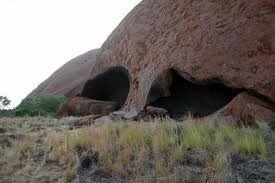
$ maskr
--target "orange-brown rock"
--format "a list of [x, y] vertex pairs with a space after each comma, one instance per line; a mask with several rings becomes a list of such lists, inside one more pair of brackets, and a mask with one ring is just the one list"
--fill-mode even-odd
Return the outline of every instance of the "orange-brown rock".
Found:
[[91, 116], [86, 116], [81, 118], [73, 123], [73, 127], [76, 128], [80, 128], [84, 126], [91, 126], [91, 124], [93, 124], [96, 118], [97, 119], [101, 117], [100, 115], [89, 115]]
[[35, 90], [31, 92], [28, 96], [30, 98], [37, 96], [37, 94], [42, 93], [40, 92], [52, 95], [63, 95], [68, 97], [72, 97], [77, 95], [81, 93], [82, 88], [88, 78], [90, 68], [92, 67], [96, 57], [98, 50], [96, 49], [87, 52], [71, 60], [65, 64], [51, 75], [51, 76], [38, 86]]
[[272, 4], [270, 0], [254, 0], [250, 1], [244, 0], [216, 1], [170, 0], [144, 0], [130, 12], [108, 38], [100, 49], [95, 65], [91, 69], [91, 79], [104, 72], [114, 66], [120, 66], [125, 68], [129, 71], [130, 85], [130, 90], [128, 98], [126, 102], [127, 107], [134, 106], [139, 108], [143, 108], [152, 84], [161, 73], [168, 69], [173, 68], [176, 70], [186, 79], [196, 83], [217, 82], [222, 83], [231, 88], [252, 90], [256, 93], [266, 96], [270, 100], [275, 101], [275, 62], [272, 58], [272, 22]]
[[[142, 110], [147, 104], [156, 107], [167, 108], [169, 113], [174, 112], [176, 116], [183, 115], [188, 111], [199, 117], [207, 116], [219, 111], [233, 110], [230, 114], [235, 121], [245, 120], [247, 124], [254, 123], [254, 119], [269, 120], [274, 112], [275, 92], [275, 69], [274, 50], [272, 50], [272, 0], [244, 0], [212, 1], [176, 0], [144, 0], [135, 7], [123, 20], [102, 45], [90, 69], [89, 77], [82, 90], [81, 95], [92, 99], [117, 102], [124, 111], [135, 109]], [[246, 98], [240, 92], [249, 91], [253, 96], [248, 93]], [[254, 99], [245, 99], [250, 97]]]
[[119, 108], [118, 107], [117, 103], [116, 103], [112, 101], [102, 101], [92, 100], [88, 98], [78, 97], [72, 97], [74, 98], [69, 98], [67, 102], [60, 106], [60, 107], [57, 113], [61, 116], [65, 116], [74, 115], [79, 116], [98, 115], [107, 115], [111, 112], [112, 112]]
[[257, 126], [257, 122], [259, 122], [263, 121], [267, 122], [272, 129], [275, 130], [275, 116], [274, 107], [273, 109], [265, 102], [264, 102], [256, 97], [252, 96], [245, 92], [241, 93], [237, 96], [227, 105], [212, 115], [211, 116], [211, 120], [215, 122], [221, 122], [234, 124], [237, 126]]

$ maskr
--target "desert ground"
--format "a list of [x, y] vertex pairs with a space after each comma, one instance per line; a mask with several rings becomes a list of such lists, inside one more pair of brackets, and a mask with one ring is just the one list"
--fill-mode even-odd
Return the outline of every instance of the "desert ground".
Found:
[[265, 123], [259, 123], [259, 128], [237, 128], [225, 125], [214, 126], [208, 122], [187, 117], [182, 121], [176, 121], [170, 118], [160, 119], [152, 119], [148, 121], [115, 121], [79, 127], [75, 126], [76, 117], [66, 117], [59, 119], [52, 117], [16, 117], [12, 118], [0, 118], [0, 183], [19, 182], [104, 182], [264, 182], [268, 183], [274, 181], [275, 171], [275, 135]]

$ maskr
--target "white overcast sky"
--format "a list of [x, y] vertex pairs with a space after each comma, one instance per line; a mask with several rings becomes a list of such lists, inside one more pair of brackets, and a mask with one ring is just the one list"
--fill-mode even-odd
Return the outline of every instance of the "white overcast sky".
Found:
[[12, 106], [16, 106], [29, 93], [39, 84], [53, 73], [57, 69], [66, 62], [74, 57], [87, 51], [101, 46], [111, 32], [119, 23], [141, 0], [0, 0], [0, 82], [0, 96], [3, 95], [12, 100]]

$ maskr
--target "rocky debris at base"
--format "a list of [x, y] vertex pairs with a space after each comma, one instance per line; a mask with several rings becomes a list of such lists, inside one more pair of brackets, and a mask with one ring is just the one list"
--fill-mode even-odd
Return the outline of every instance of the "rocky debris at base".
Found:
[[112, 120], [110, 116], [102, 116], [102, 117], [95, 119], [93, 123], [91, 124], [94, 125], [98, 125], [105, 124], [111, 122], [112, 122]]
[[74, 124], [70, 127], [71, 129], [80, 128], [86, 126], [93, 126], [102, 124], [115, 121], [126, 120], [149, 120], [156, 117], [163, 117], [167, 115], [167, 114], [166, 110], [161, 108], [156, 108], [151, 106], [148, 108], [150, 112], [142, 111], [137, 110], [139, 109], [133, 108], [128, 111], [117, 111], [113, 112], [108, 115], [91, 115], [82, 117], [73, 123]]
[[80, 128], [84, 126], [89, 126], [93, 123], [95, 122], [93, 121], [101, 117], [101, 115], [89, 115], [91, 116], [86, 116], [81, 118], [73, 123], [73, 127], [76, 128]]
[[150, 116], [157, 117], [162, 117], [169, 116], [169, 114], [167, 110], [163, 108], [150, 106], [147, 106], [145, 109], [146, 114]]
[[[58, 113], [60, 115], [89, 115], [75, 122], [74, 127], [88, 126], [92, 124], [95, 119], [108, 115], [110, 119], [115, 120], [148, 120], [154, 118], [162, 118], [170, 115], [165, 108], [156, 107], [152, 106], [146, 106], [144, 110], [140, 110], [134, 107], [128, 110], [114, 111], [117, 109], [117, 105], [115, 102], [107, 101], [101, 101], [93, 100], [81, 97], [77, 97], [69, 99], [69, 101], [61, 106]], [[232, 124], [236, 126], [242, 126], [257, 127], [257, 121], [265, 121], [270, 126], [272, 130], [275, 130], [275, 113], [269, 105], [265, 102], [261, 100], [256, 97], [252, 96], [246, 92], [242, 92], [235, 97], [231, 102], [213, 114], [207, 117], [211, 121], [215, 123], [223, 123]]]
[[133, 119], [137, 118], [139, 113], [141, 113], [139, 112], [141, 111], [136, 108], [131, 108], [128, 112], [123, 115], [123, 118], [128, 119]]

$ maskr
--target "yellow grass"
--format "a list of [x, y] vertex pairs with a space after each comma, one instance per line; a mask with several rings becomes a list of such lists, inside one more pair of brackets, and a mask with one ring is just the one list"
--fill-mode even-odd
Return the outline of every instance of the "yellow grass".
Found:
[[184, 161], [184, 151], [189, 148], [206, 150], [214, 155], [214, 159], [209, 158], [205, 163], [207, 166], [211, 167], [216, 171], [221, 171], [229, 157], [230, 152], [234, 151], [238, 151], [253, 157], [259, 157], [264, 158], [268, 150], [264, 138], [266, 131], [261, 129], [260, 130], [247, 128], [248, 129], [240, 129], [229, 126], [223, 125], [216, 127], [205, 121], [195, 122], [193, 120], [182, 123], [177, 122], [171, 119], [166, 119], [165, 121], [157, 120], [150, 122], [129, 122], [127, 123], [118, 121], [97, 127], [87, 127], [76, 131], [57, 133], [50, 133], [47, 138], [46, 143], [51, 151], [50, 156], [52, 159], [67, 167], [76, 160], [76, 146], [79, 145], [86, 149], [91, 148], [99, 153], [100, 162], [106, 169], [117, 173], [123, 175], [127, 173], [127, 168], [135, 166], [134, 173], [144, 170], [145, 166], [149, 163], [153, 166], [157, 173], [161, 175], [168, 174], [173, 168], [178, 166], [180, 161]]
[[[230, 165], [232, 152], [239, 152], [251, 158], [260, 158], [264, 159], [271, 149], [266, 140], [275, 139], [274, 133], [270, 133], [270, 129], [263, 123], [259, 123], [259, 129], [241, 128], [241, 129], [226, 125], [222, 125], [214, 126], [210, 123], [206, 121], [195, 120], [191, 118], [187, 118], [184, 122], [178, 122], [168, 118], [163, 120], [155, 119], [150, 122], [116, 121], [98, 126], [90, 126], [70, 131], [63, 128], [62, 125], [70, 123], [76, 119], [71, 117], [58, 120], [50, 117], [41, 117], [27, 118], [5, 118], [0, 119], [0, 125], [9, 132], [16, 134], [16, 139], [9, 139], [10, 145], [0, 145], [0, 177], [10, 177], [8, 180], [12, 182], [39, 182], [46, 177], [48, 181], [53, 182], [59, 181], [68, 182], [75, 179], [76, 175], [76, 171], [80, 164], [80, 160], [76, 150], [80, 147], [83, 149], [84, 155], [90, 149], [99, 153], [99, 164], [104, 171], [111, 172], [119, 176], [126, 176], [130, 174], [132, 179], [138, 182], [145, 182], [150, 180], [154, 180], [170, 182], [178, 182], [184, 171], [186, 180], [209, 180], [209, 177], [196, 177], [196, 168], [192, 167], [197, 165], [186, 166], [186, 152], [191, 149], [197, 152], [207, 152], [201, 155], [202, 163], [201, 168], [204, 176], [214, 176], [219, 181], [224, 179]], [[51, 161], [55, 163], [48, 166], [54, 166], [62, 167], [50, 171], [46, 168]], [[43, 127], [43, 130], [31, 131], [35, 127]], [[188, 179], [188, 175], [190, 177], [194, 176], [194, 179]], [[39, 156], [39, 160], [34, 159]]]

